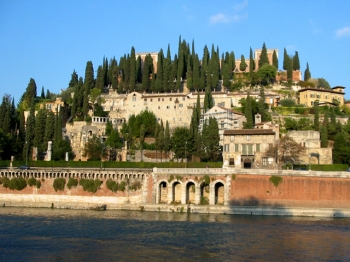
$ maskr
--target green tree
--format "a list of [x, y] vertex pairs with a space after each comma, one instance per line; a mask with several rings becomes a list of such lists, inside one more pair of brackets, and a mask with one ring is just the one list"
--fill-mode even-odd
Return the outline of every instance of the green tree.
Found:
[[332, 156], [333, 154], [333, 160], [335, 164], [349, 164], [350, 162], [349, 156], [350, 156], [349, 136], [349, 134], [343, 131], [344, 132], [339, 132], [335, 137], [333, 147], [333, 151]]
[[130, 68], [129, 70], [130, 74], [129, 91], [131, 92], [135, 90], [136, 80], [136, 60], [135, 49], [133, 46], [131, 49], [130, 60], [129, 58], [130, 62], [129, 64]]
[[260, 69], [263, 65], [268, 64], [269, 66], [269, 61], [267, 53], [267, 49], [265, 43], [263, 43], [262, 49], [259, 59], [258, 64]]
[[34, 138], [35, 132], [34, 134], [35, 126], [35, 109], [34, 96], [31, 101], [30, 112], [26, 122], [25, 137], [25, 144], [23, 153], [24, 159], [25, 159], [30, 156], [32, 152], [32, 148], [34, 143]]
[[319, 131], [320, 129], [319, 113], [319, 108], [318, 103], [315, 103], [314, 106], [314, 129], [315, 131]]
[[219, 131], [217, 119], [211, 117], [208, 119], [208, 123], [205, 121], [202, 132], [203, 150], [202, 156], [206, 159], [210, 160], [211, 161], [216, 161], [219, 155], [220, 151], [220, 147], [219, 142], [220, 140]]
[[211, 89], [210, 87], [207, 87], [205, 91], [204, 106], [204, 112], [205, 112], [212, 108], [213, 106], [213, 99]]
[[44, 141], [45, 146], [49, 145], [48, 144], [48, 141], [53, 141], [54, 137], [55, 129], [55, 114], [50, 110], [47, 115], [46, 120], [45, 126]]
[[186, 141], [189, 141], [190, 139], [190, 132], [188, 128], [186, 127], [176, 127], [174, 130], [174, 131], [171, 138], [171, 146], [173, 153], [174, 151], [175, 158], [179, 159], [183, 159], [186, 158], [187, 152], [185, 152], [186, 150]]
[[45, 136], [42, 135], [45, 134], [46, 120], [47, 116], [47, 112], [46, 108], [39, 110], [35, 118], [35, 125], [34, 132], [35, 134], [33, 144], [34, 147], [37, 147], [38, 151], [38, 152], [42, 152], [46, 151], [47, 144], [45, 144]]
[[300, 63], [298, 53], [296, 50], [294, 57], [293, 55], [293, 64], [292, 62], [293, 66], [293, 70], [300, 70]]
[[275, 66], [278, 71], [278, 59], [277, 54], [275, 49], [273, 52], [272, 61], [273, 59], [272, 63], [274, 67]]
[[287, 53], [286, 48], [284, 48], [284, 54], [283, 65], [283, 69], [286, 70], [287, 70], [288, 66], [288, 62], [290, 58], [288, 54]]
[[249, 92], [248, 92], [246, 100], [245, 112], [246, 122], [244, 122], [244, 129], [252, 129], [254, 126], [253, 118], [253, 114], [251, 100]]
[[272, 65], [266, 64], [265, 64], [259, 68], [257, 72], [257, 76], [261, 83], [261, 84], [265, 86], [275, 82], [277, 71], [276, 67]]
[[317, 85], [315, 85], [319, 88], [331, 89], [331, 87], [327, 80], [323, 78], [318, 78], [317, 81]]
[[87, 143], [85, 144], [84, 149], [83, 156], [88, 158], [88, 160], [97, 161], [101, 160], [103, 156], [104, 158], [105, 156], [105, 152], [103, 149], [103, 144], [100, 138], [95, 135], [92, 136], [94, 137], [89, 138]]
[[99, 66], [97, 72], [97, 74], [95, 86], [94, 88], [95, 88], [101, 91], [102, 92], [104, 88], [104, 74], [102, 66]]
[[327, 129], [326, 127], [322, 125], [320, 132], [321, 146], [321, 148], [327, 148], [328, 146], [328, 136]]
[[265, 90], [263, 86], [260, 89], [258, 104], [258, 112], [261, 116], [261, 120], [265, 122], [266, 121], [270, 120], [271, 118], [268, 112], [267, 108], [267, 104], [265, 102]]
[[311, 77], [311, 73], [310, 72], [308, 62], [304, 73], [304, 81], [308, 81]]
[[244, 72], [246, 70], [247, 66], [246, 62], [245, 61], [244, 55], [241, 55], [240, 70], [240, 71]]
[[249, 69], [250, 76], [251, 78], [255, 69], [255, 61], [254, 61], [252, 48], [250, 46], [250, 53], [249, 60], [250, 58]]

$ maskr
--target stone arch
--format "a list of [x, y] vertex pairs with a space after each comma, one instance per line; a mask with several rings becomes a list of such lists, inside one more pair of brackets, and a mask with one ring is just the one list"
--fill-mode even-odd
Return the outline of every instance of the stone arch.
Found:
[[182, 189], [182, 182], [180, 181], [175, 180], [175, 181], [171, 183], [172, 196], [171, 201], [172, 202], [177, 203], [181, 203]]
[[252, 167], [253, 161], [249, 158], [245, 158], [247, 159], [244, 159], [243, 163], [243, 167], [246, 169], [251, 169]]
[[165, 180], [160, 180], [158, 186], [158, 203], [168, 203], [168, 182]]
[[196, 203], [196, 195], [197, 185], [195, 181], [191, 180], [188, 180], [186, 184], [186, 202], [187, 204], [192, 203]]
[[214, 203], [215, 205], [219, 204], [220, 205], [224, 205], [225, 201], [225, 183], [223, 181], [219, 180], [214, 182]]
[[206, 184], [204, 181], [200, 183], [199, 188], [200, 192], [200, 196], [199, 203], [202, 204], [209, 204], [210, 194], [210, 185]]

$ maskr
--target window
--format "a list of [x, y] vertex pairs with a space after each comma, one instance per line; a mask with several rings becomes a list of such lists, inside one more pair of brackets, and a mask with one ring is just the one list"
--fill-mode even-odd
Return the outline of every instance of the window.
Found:
[[172, 98], [169, 98], [169, 101], [172, 101]]
[[246, 141], [250, 141], [250, 135], [247, 135], [246, 139], [248, 140]]
[[256, 144], [256, 152], [260, 152], [260, 144]]
[[224, 147], [224, 152], [228, 152], [229, 150], [229, 144], [225, 144]]
[[231, 136], [230, 137], [230, 141], [233, 142], [234, 142], [234, 140], [235, 136], [233, 135]]
[[179, 107], [183, 107], [183, 104], [179, 104]]
[[160, 106], [158, 106], [158, 109], [160, 109]]
[[239, 144], [235, 144], [235, 152], [239, 152]]
[[225, 129], [224, 128], [225, 125], [223, 121], [221, 121], [221, 129]]
[[132, 101], [136, 101], [136, 96], [133, 96], [132, 99]]
[[144, 100], [146, 103], [147, 99], [147, 98], [145, 98]]
[[150, 101], [151, 102], [154, 100], [151, 98]]
[[158, 98], [158, 101], [160, 101], [160, 98]]
[[164, 101], [164, 98], [162, 98], [162, 101]]
[[170, 109], [170, 106], [167, 106], [167, 109]]
[[230, 158], [229, 160], [229, 164], [230, 166], [234, 166], [235, 165], [234, 158]]
[[268, 162], [268, 158], [267, 157], [263, 157], [262, 160], [262, 164], [263, 166], [267, 166]]

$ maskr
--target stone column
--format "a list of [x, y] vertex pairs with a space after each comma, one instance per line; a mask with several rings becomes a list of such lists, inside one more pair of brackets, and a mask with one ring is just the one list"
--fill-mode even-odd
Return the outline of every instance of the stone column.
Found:
[[195, 186], [195, 204], [200, 204], [200, 198], [201, 194], [200, 190], [201, 192], [200, 184], [199, 184]]
[[166, 188], [168, 188], [167, 203], [170, 204], [173, 200], [173, 191], [175, 190], [172, 183], [169, 183], [169, 186]]
[[182, 183], [181, 186], [181, 204], [186, 204], [186, 195], [187, 193], [186, 190], [187, 192], [186, 187], [187, 185], [184, 183]]
[[215, 185], [212, 183], [210, 183], [209, 188], [209, 205], [215, 205]]

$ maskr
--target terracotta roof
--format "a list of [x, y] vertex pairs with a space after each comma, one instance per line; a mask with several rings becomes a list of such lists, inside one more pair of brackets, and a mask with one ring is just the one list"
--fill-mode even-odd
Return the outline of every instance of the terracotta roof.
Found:
[[275, 132], [271, 129], [237, 129], [235, 130], [226, 130], [224, 131], [224, 135], [275, 135]]

